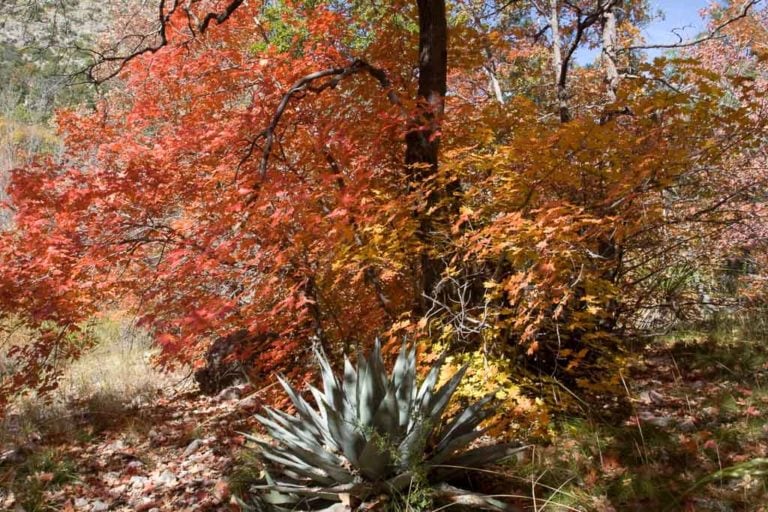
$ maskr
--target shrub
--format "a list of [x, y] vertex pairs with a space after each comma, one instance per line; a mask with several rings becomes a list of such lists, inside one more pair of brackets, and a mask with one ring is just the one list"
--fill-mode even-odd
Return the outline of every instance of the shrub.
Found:
[[491, 463], [512, 455], [521, 449], [509, 444], [467, 448], [485, 432], [477, 427], [493, 414], [494, 393], [489, 394], [464, 409], [447, 421], [442, 417], [466, 370], [466, 365], [441, 386], [437, 386], [445, 356], [439, 358], [420, 385], [416, 381], [416, 353], [403, 347], [388, 378], [378, 341], [368, 359], [360, 355], [356, 369], [345, 357], [343, 377], [337, 378], [323, 352], [317, 352], [323, 384], [323, 392], [310, 386], [314, 407], [283, 379], [279, 379], [295, 408], [296, 416], [269, 407], [257, 419], [266, 428], [272, 442], [253, 436], [246, 437], [260, 448], [260, 456], [267, 468], [266, 480], [252, 487], [258, 494], [252, 497], [251, 510], [322, 510], [343, 503], [352, 510], [361, 505], [394, 507], [416, 495], [420, 509], [429, 509], [431, 499], [490, 510], [507, 510], [506, 504], [492, 498], [440, 483], [459, 471]]

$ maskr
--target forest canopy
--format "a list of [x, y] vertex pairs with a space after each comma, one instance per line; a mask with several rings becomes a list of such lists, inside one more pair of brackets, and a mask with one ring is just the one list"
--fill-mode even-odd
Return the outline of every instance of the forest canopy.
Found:
[[[659, 46], [643, 40], [641, 28], [655, 16], [647, 2], [632, 0], [411, 1], [365, 2], [314, 0], [124, 2], [70, 21], [49, 51], [69, 59], [66, 71], [39, 76], [64, 76], [78, 87], [65, 89], [43, 139], [28, 131], [48, 121], [18, 115], [29, 93], [22, 87], [0, 114], [0, 127], [13, 148], [2, 161], [4, 191], [0, 198], [0, 313], [8, 324], [35, 329], [34, 341], [3, 347], [8, 362], [0, 368], [3, 400], [19, 389], [54, 386], [58, 365], [88, 348], [87, 321], [110, 307], [134, 310], [162, 348], [160, 364], [200, 364], [213, 339], [244, 329], [253, 336], [251, 378], [267, 382], [277, 370], [299, 380], [308, 376], [307, 356], [315, 345], [333, 357], [381, 338], [390, 353], [406, 338], [430, 355], [444, 351], [492, 371], [473, 385], [484, 390], [514, 385], [527, 376], [553, 378], [576, 390], [603, 390], [616, 383], [625, 340], [735, 308], [760, 308], [765, 302], [766, 129], [768, 73], [768, 9], [759, 1], [727, 1], [709, 7], [707, 31], [692, 39]], [[37, 15], [51, 20], [86, 3], [39, 2]], [[30, 2], [10, 2], [5, 8], [29, 17]]]

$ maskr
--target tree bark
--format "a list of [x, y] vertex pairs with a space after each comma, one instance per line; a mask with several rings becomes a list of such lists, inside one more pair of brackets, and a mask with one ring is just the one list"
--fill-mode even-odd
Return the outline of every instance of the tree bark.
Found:
[[[405, 138], [406, 145], [405, 158], [406, 171], [413, 187], [417, 186], [437, 171], [440, 136], [440, 125], [444, 111], [445, 96], [447, 89], [447, 58], [448, 32], [445, 0], [417, 0], [419, 21], [418, 102], [417, 110], [410, 123]], [[431, 294], [443, 271], [440, 262], [429, 255], [427, 248], [433, 222], [427, 217], [422, 217], [420, 224], [420, 237], [423, 244], [421, 260], [421, 291], [425, 294]], [[428, 199], [428, 204], [433, 205], [443, 198], [438, 194], [432, 194]], [[426, 305], [422, 297], [418, 297], [417, 302], [422, 314], [426, 312]]]
[[419, 20], [419, 75], [418, 90], [419, 110], [412, 120], [406, 135], [406, 149], [405, 162], [412, 176], [422, 178], [432, 173], [437, 169], [439, 144], [439, 128], [444, 109], [444, 100], [447, 88], [447, 25], [445, 0], [417, 0]]
[[564, 123], [570, 121], [571, 117], [568, 102], [564, 61], [562, 53], [562, 46], [558, 0], [550, 0], [550, 19], [549, 21], [552, 33], [552, 54], [556, 92], [560, 121]]
[[605, 69], [605, 80], [607, 88], [606, 93], [609, 101], [615, 102], [617, 98], [617, 92], [620, 79], [617, 64], [617, 23], [615, 11], [615, 6], [611, 6], [605, 10], [602, 16], [602, 55], [603, 65]]

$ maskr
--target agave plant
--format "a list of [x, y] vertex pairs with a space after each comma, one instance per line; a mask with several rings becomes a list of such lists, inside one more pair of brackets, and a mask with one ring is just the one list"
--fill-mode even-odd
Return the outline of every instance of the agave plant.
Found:
[[[404, 344], [390, 377], [386, 374], [378, 340], [367, 360], [360, 354], [356, 368], [345, 357], [343, 377], [337, 378], [322, 350], [316, 353], [322, 375], [323, 391], [310, 387], [314, 407], [283, 379], [278, 379], [295, 407], [296, 416], [269, 407], [257, 418], [267, 431], [273, 442], [247, 436], [258, 448], [270, 471], [265, 484], [256, 486], [260, 507], [275, 510], [338, 510], [338, 502], [345, 502], [348, 511], [360, 504], [373, 501], [383, 502], [401, 495], [417, 481], [434, 485], [458, 468], [470, 468], [496, 461], [517, 451], [510, 445], [498, 445], [467, 449], [484, 431], [478, 428], [481, 422], [493, 414], [493, 394], [484, 397], [447, 421], [442, 416], [467, 369], [463, 367], [441, 386], [436, 387], [446, 355], [440, 357], [421, 384], [417, 383], [415, 349], [408, 351]], [[443, 485], [434, 494], [447, 500], [492, 510], [506, 510], [505, 505], [496, 500]]]

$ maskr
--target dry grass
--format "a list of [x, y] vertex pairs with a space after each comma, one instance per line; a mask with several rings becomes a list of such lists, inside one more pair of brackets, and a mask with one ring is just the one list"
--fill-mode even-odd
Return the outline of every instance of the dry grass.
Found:
[[112, 426], [141, 421], [141, 409], [159, 396], [184, 385], [184, 373], [166, 373], [153, 366], [151, 361], [155, 351], [147, 334], [133, 324], [132, 319], [120, 313], [106, 315], [93, 324], [92, 329], [97, 342], [94, 348], [64, 370], [57, 389], [44, 398], [32, 393], [17, 398], [0, 424], [0, 445], [18, 446], [42, 438], [49, 440], [89, 436]]

